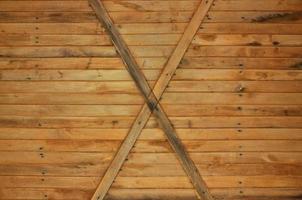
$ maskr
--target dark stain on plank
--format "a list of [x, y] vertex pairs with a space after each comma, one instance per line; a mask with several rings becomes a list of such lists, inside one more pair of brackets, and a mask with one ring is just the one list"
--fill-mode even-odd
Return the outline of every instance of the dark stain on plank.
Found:
[[134, 3], [120, 1], [116, 2], [115, 0], [115, 3], [117, 3], [127, 8], [129, 8], [133, 9], [137, 11], [148, 11], [145, 9], [141, 6]]
[[262, 46], [262, 44], [256, 41], [252, 41], [254, 42], [248, 43], [249, 46]]
[[290, 68], [298, 69], [301, 70], [302, 68], [302, 62], [298, 62], [298, 63], [291, 65]]
[[272, 22], [289, 21], [296, 21], [302, 18], [302, 12], [293, 12], [289, 13], [279, 13], [264, 15], [257, 17], [253, 19], [250, 20], [253, 22]]

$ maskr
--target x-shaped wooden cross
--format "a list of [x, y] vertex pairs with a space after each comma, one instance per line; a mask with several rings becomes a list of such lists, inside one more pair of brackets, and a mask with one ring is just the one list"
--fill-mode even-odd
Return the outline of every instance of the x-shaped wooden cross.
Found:
[[90, 4], [94, 10], [98, 19], [103, 25], [106, 30], [111, 37], [112, 41], [121, 57], [128, 71], [145, 100], [145, 104], [137, 116], [128, 134], [121, 145], [96, 190], [91, 200], [103, 200], [113, 182], [121, 168], [129, 153], [147, 122], [151, 115], [153, 113], [159, 124], [165, 133], [169, 142], [180, 161], [185, 171], [189, 177], [197, 192], [199, 197], [205, 200], [214, 200], [194, 163], [189, 156], [177, 135], [175, 130], [159, 102], [159, 100], [167, 87], [175, 72], [179, 64], [190, 44], [199, 27], [211, 6], [214, 0], [202, 0], [175, 49], [166, 64], [153, 89], [149, 85], [133, 56], [131, 54], [126, 44], [120, 35], [118, 30], [114, 25], [109, 16], [105, 8], [100, 0], [89, 0]]

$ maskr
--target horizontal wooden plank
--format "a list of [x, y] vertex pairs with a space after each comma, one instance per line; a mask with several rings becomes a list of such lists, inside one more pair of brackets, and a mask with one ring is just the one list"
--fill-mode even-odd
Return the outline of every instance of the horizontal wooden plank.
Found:
[[288, 24], [266, 23], [203, 23], [200, 28], [199, 33], [203, 33], [230, 34], [282, 34], [301, 34], [302, 30], [301, 25], [297, 24]]
[[252, 0], [244, 0], [240, 1], [234, 0], [218, 0], [212, 8], [214, 10], [299, 10], [302, 8], [302, 4], [301, 1], [297, 0], [283, 0], [279, 2], [277, 2], [274, 0], [267, 0], [263, 1], [259, 0], [254, 1]]
[[[0, 39], [0, 46], [21, 46], [26, 45], [31, 46], [56, 45], [54, 46], [61, 45], [82, 45], [105, 46], [112, 45], [110, 37], [106, 35], [42, 35], [20, 34], [1, 34], [3, 35]], [[125, 40], [128, 45], [176, 45], [181, 35], [179, 34], [147, 34], [142, 34], [140, 35], [125, 35], [123, 36]]]
[[[92, 23], [1, 23], [0, 31], [3, 33], [24, 33], [47, 34], [69, 34], [71, 33], [75, 35], [78, 34], [104, 34], [105, 30], [101, 26], [99, 23], [95, 23], [91, 22]], [[142, 23], [138, 24], [119, 24], [117, 27], [121, 34], [143, 34], [148, 33], [146, 34], [161, 33], [183, 33], [187, 23]]]
[[[0, 7], [1, 7], [0, 11], [41, 11], [41, 10], [46, 11], [50, 11], [54, 10], [59, 11], [76, 11], [74, 10], [81, 11], [88, 11], [92, 10], [89, 7], [88, 2], [80, 1], [76, 1], [71, 6], [70, 2], [66, 1], [1, 1], [0, 3]], [[23, 10], [22, 9], [23, 6]]]
[[[117, 57], [117, 54], [114, 48], [110, 46], [62, 46], [58, 47], [0, 47], [0, 57], [17, 57], [34, 58], [39, 57], [43, 58], [60, 57]], [[277, 57], [284, 58], [297, 57], [297, 58], [301, 57], [302, 47], [257, 47], [235, 46], [194, 46], [187, 51], [186, 56], [199, 57], [227, 56], [234, 57]], [[174, 46], [130, 46], [129, 48], [135, 57], [168, 57], [174, 49]]]
[[44, 12], [39, 11], [35, 12], [18, 12], [14, 11], [12, 12], [6, 11], [2, 11], [0, 17], [0, 22], [3, 23], [37, 23], [35, 22], [42, 23], [59, 23], [64, 22], [62, 23], [83, 22], [92, 22], [92, 21], [96, 22], [96, 17], [93, 12], [86, 11], [78, 12], [66, 12], [62, 11]]
[[[206, 80], [252, 80], [254, 81], [259, 80], [271, 80], [275, 81], [280, 80], [302, 80], [302, 72], [299, 70], [258, 70], [224, 69], [178, 69], [174, 75], [173, 80], [197, 80], [201, 81]], [[19, 81], [30, 80], [77, 80], [84, 81], [82, 80], [93, 81], [107, 81], [111, 80], [132, 81], [131, 77], [126, 69], [122, 70], [111, 70], [107, 69], [105, 70], [1, 70], [0, 75], [1, 73], [0, 80], [15, 80]], [[159, 70], [142, 70], [147, 80], [156, 80], [159, 75], [161, 71]]]
[[281, 58], [245, 58], [239, 57], [233, 58], [221, 57], [217, 57], [213, 58], [209, 57], [204, 58], [202, 57], [184, 57], [181, 62], [179, 68], [219, 68], [254, 69], [302, 69], [302, 58], [293, 58], [289, 59]]
[[[41, 175], [48, 176], [58, 176], [87, 177], [103, 176], [107, 169], [109, 163], [103, 164], [80, 163], [76, 164], [15, 164], [17, 165], [0, 164], [0, 176], [20, 176], [24, 175], [29, 176], [37, 176]], [[301, 169], [302, 165], [296, 164], [238, 164], [208, 165], [200, 164], [196, 166], [200, 172], [201, 175], [222, 176], [226, 175], [229, 176], [240, 175], [244, 176], [267, 175], [277, 175], [298, 176], [302, 175]], [[179, 163], [178, 165], [172, 164], [159, 164], [155, 163], [153, 164], [125, 164], [119, 174], [122, 177], [156, 177], [160, 176], [164, 177], [167, 176], [171, 177], [176, 176], [187, 176]]]
[[[238, 70], [233, 70], [227, 69], [229, 70], [217, 69], [198, 69], [200, 70], [194, 69], [178, 69], [172, 80], [197, 80], [201, 81], [206, 80], [252, 80], [256, 81], [261, 80], [302, 80], [302, 73], [297, 70]], [[148, 77], [149, 73], [146, 71], [145, 75]], [[3, 75], [5, 78], [5, 70]]]
[[[0, 19], [0, 23], [78, 23], [93, 22], [97, 22], [97, 20], [94, 12], [68, 12], [60, 11], [62, 12], [55, 11], [57, 12], [1, 12]], [[128, 11], [124, 11], [120, 12], [110, 12], [109, 14], [112, 19], [115, 23], [159, 23], [166, 22], [164, 23], [173, 22], [189, 22], [192, 15], [192, 11], [177, 11], [179, 12], [171, 11], [134, 11], [136, 12]]]
[[93, 46], [87, 47], [89, 46], [84, 46], [80, 47], [0, 47], [0, 56], [3, 57], [41, 57], [41, 58], [48, 57], [102, 57], [116, 57], [118, 56], [113, 46], [105, 46], [101, 47]]
[[[0, 105], [0, 115], [3, 116], [64, 116], [87, 117], [108, 116], [136, 116], [142, 105]], [[186, 116], [302, 116], [302, 105], [277, 105], [273, 106], [267, 105], [264, 106], [260, 105], [185, 105], [187, 106], [179, 105], [163, 105], [163, 108], [168, 116], [179, 116], [177, 117]]]
[[[179, 68], [186, 68], [219, 69], [258, 69], [302, 69], [302, 59], [300, 58], [247, 58], [238, 57], [234, 58], [222, 57], [184, 57], [179, 66]], [[0, 63], [0, 69], [125, 69], [120, 58], [95, 58], [91, 57], [87, 58], [79, 58], [75, 57], [73, 58], [1, 58]], [[166, 58], [162, 57], [155, 58], [137, 58], [138, 65], [144, 69], [161, 69], [166, 61]]]
[[[65, 82], [57, 81], [2, 81], [0, 85], [0, 93], [99, 93], [138, 93], [136, 86], [132, 81], [104, 81], [100, 82], [82, 81], [63, 81]], [[241, 92], [247, 93], [254, 92], [302, 92], [302, 81], [171, 81], [169, 87], [167, 88], [167, 92]], [[149, 84], [152, 86], [154, 82], [149, 80]], [[59, 96], [58, 94], [54, 94]]]
[[46, 93], [28, 93], [0, 94], [0, 103], [3, 104], [71, 104], [76, 105], [87, 104], [85, 105], [92, 104], [123, 104], [121, 105], [128, 104], [135, 104], [133, 105], [142, 104], [144, 101], [142, 96], [136, 92], [134, 94], [131, 90], [127, 93], [123, 92], [110, 94], [106, 93], [93, 94], [75, 93], [71, 93], [67, 95], [63, 93], [54, 94]]
[[[85, 23], [1, 23], [0, 31], [3, 33], [14, 33], [18, 34], [23, 33], [46, 34], [71, 34], [71, 33], [75, 35], [80, 34], [105, 34], [104, 30], [100, 24], [91, 22], [90, 23]], [[302, 34], [302, 29], [300, 24], [289, 24], [267, 23], [203, 23], [200, 28], [199, 33], [208, 34], [296, 34]], [[129, 24], [117, 24], [117, 27], [121, 34], [154, 34], [171, 33], [169, 34], [183, 33], [187, 23], [141, 23], [137, 24], [131, 23]]]
[[[218, 200], [226, 199], [241, 200], [266, 200], [281, 199], [283, 200], [298, 199], [301, 193], [298, 188], [236, 188], [226, 188], [228, 189], [220, 188], [221, 189], [215, 188], [210, 189], [211, 194]], [[146, 198], [157, 199], [164, 199], [168, 198], [172, 200], [183, 200], [196, 199], [196, 194], [194, 190], [188, 189], [122, 189], [118, 188], [109, 190], [108, 199], [115, 200], [131, 200], [129, 199], [138, 200], [142, 200]]]
[[[123, 80], [131, 81], [132, 79], [126, 69], [121, 70], [1, 70], [1, 76], [0, 80], [85, 80], [89, 81], [116, 80], [120, 80], [125, 81]], [[148, 80], [156, 80], [157, 76], [160, 74], [160, 70], [148, 70], [144, 72]]]
[[[260, 104], [267, 105], [277, 105], [282, 104], [287, 105], [302, 104], [302, 93], [210, 93], [190, 93], [164, 93], [161, 103], [166, 104], [202, 104], [215, 105], [219, 104], [230, 105], [247, 105], [251, 104], [256, 105]], [[85, 105], [94, 104], [125, 104], [130, 105], [143, 103], [142, 97], [138, 94], [129, 93], [111, 94], [106, 93], [96, 94], [71, 93], [67, 95], [63, 93], [52, 94], [42, 93], [10, 93], [6, 94], [0, 94], [0, 104], [19, 104], [28, 105], [36, 104], [40, 105], [53, 104]]]
[[234, 46], [195, 46], [191, 48], [186, 52], [186, 56], [201, 57], [207, 57], [207, 56], [211, 57], [215, 56], [236, 57], [291, 57], [301, 57], [302, 48], [298, 47], [262, 47], [256, 46], [258, 47]]
[[[302, 152], [302, 140], [239, 140], [217, 141], [212, 141], [184, 140], [182, 141], [188, 152], [248, 152], [250, 151], [255, 152], [259, 151], [290, 152]], [[113, 152], [117, 150], [120, 145], [121, 141], [87, 140], [0, 140], [0, 151], [47, 151], [84, 152]], [[137, 142], [131, 152], [171, 152], [172, 150], [167, 141], [159, 140], [154, 140], [146, 141], [142, 140]]]
[[[80, 163], [85, 164], [91, 163], [92, 165], [101, 164], [109, 164], [115, 153], [83, 152], [46, 152], [42, 151], [34, 152], [26, 152], [0, 151], [0, 163], [4, 165], [7, 164], [13, 165], [24, 164], [73, 164], [75, 165]], [[301, 152], [214, 152], [203, 152], [201, 153], [191, 152], [190, 156], [196, 164], [210, 164], [214, 165], [235, 164], [267, 164], [271, 163], [282, 164], [301, 164], [302, 162]], [[127, 160], [124, 162], [131, 164], [172, 164], [176, 165], [180, 163], [172, 152], [170, 153], [130, 153]]]
[[27, 189], [21, 188], [0, 188], [1, 200], [6, 199], [12, 199], [16, 198], [20, 199], [20, 195], [21, 196], [27, 199], [43, 199], [48, 197], [54, 199], [61, 199], [61, 200], [65, 199], [69, 199], [78, 200], [87, 199], [91, 196], [92, 190], [93, 189], [89, 190], [65, 189], [59, 188], [61, 189], [49, 188], [25, 188]]
[[[257, 34], [248, 34], [244, 35], [238, 34], [197, 34], [192, 41], [193, 46], [206, 45], [210, 46], [217, 45], [236, 45], [259, 46], [301, 46], [302, 35], [279, 35]], [[24, 34], [1, 34], [0, 42], [0, 46], [29, 46], [62, 45], [86, 45], [101, 46], [112, 45], [109, 36], [105, 35], [46, 35]], [[124, 40], [129, 46], [136, 45], [176, 45], [181, 35], [182, 34], [142, 34], [138, 35], [123, 35]]]
[[232, 15], [230, 15], [228, 11], [210, 11], [205, 21], [215, 23], [220, 22], [235, 22], [239, 23], [243, 22], [262, 23], [301, 23], [302, 17], [302, 15], [301, 10], [293, 11], [281, 12], [283, 11], [260, 11], [261, 7], [259, 7], [253, 11], [243, 11], [239, 10], [235, 11], [232, 11]]
[[301, 93], [243, 93], [237, 93], [239, 94], [231, 93], [175, 93], [167, 93], [163, 95], [161, 102], [165, 104], [166, 103], [172, 102], [175, 104], [215, 104], [236, 104], [234, 105], [243, 104], [288, 104], [286, 105], [295, 104], [301, 104]]
[[[204, 176], [204, 180], [210, 188], [217, 187], [225, 188], [254, 187], [266, 188], [277, 187], [301, 187], [301, 177], [299, 176], [294, 177], [286, 176], [253, 176], [252, 178], [249, 176]], [[32, 176], [33, 177], [19, 176], [14, 177], [10, 176], [0, 176], [1, 181], [0, 185], [3, 187], [34, 187], [41, 188], [45, 187], [50, 188], [68, 188], [89, 189], [93, 189], [96, 185], [100, 178], [98, 177], [54, 177]], [[169, 188], [193, 188], [187, 177], [150, 177], [146, 178], [136, 177], [118, 177], [111, 187], [115, 188], [162, 188], [160, 189]]]
[[[108, 117], [26, 117], [0, 116], [0, 125], [3, 127], [12, 128], [10, 127], [27, 128], [41, 127], [46, 128], [129, 128], [133, 121], [133, 117], [114, 117], [116, 116]], [[206, 128], [204, 127], [213, 128], [257, 128], [301, 128], [301, 122], [302, 118], [293, 116], [289, 117], [234, 117], [214, 116], [209, 117], [171, 117], [171, 121], [176, 128]], [[152, 128], [158, 128], [158, 125], [154, 118], [151, 118], [145, 127]]]
[[194, 46], [205, 45], [237, 45], [260, 46], [273, 46], [271, 45], [278, 46], [285, 46], [289, 45], [294, 46], [301, 46], [302, 42], [302, 36], [300, 35], [277, 35], [255, 34], [220, 34], [199, 34], [197, 35], [196, 35], [192, 42], [193, 47]]
[[263, 106], [239, 105], [235, 106], [223, 105], [213, 105], [209, 106], [201, 105], [185, 105], [187, 106], [179, 105], [164, 105], [163, 108], [167, 112], [168, 116], [238, 116], [236, 115], [245, 116], [302, 116], [302, 106]]
[[[28, 58], [2, 58], [0, 61], [0, 69], [126, 69], [122, 62], [120, 58], [95, 58], [97, 57], [79, 58], [76, 57], [72, 58]], [[162, 57], [160, 58], [138, 58], [136, 59], [138, 63], [141, 68], [148, 68], [161, 69], [166, 61], [166, 58]]]
[[0, 140], [0, 150], [9, 151], [68, 151], [91, 152], [113, 152], [117, 150], [121, 142], [116, 140], [115, 141], [93, 140], [37, 140]]
[[[242, 152], [249, 151], [289, 151], [291, 152], [298, 151], [298, 152], [302, 150], [301, 143], [302, 145], [302, 141], [296, 140], [297, 141], [279, 140], [274, 141], [270, 140], [263, 141], [261, 140], [252, 140], [244, 141], [246, 140], [234, 141], [209, 141], [187, 140], [183, 140], [182, 142], [186, 148], [187, 152], [219, 152], [238, 151]], [[138, 141], [134, 147], [132, 152], [142, 152], [146, 151], [155, 152], [167, 152], [172, 151], [169, 145], [166, 141]]]
[[[209, 187], [260, 187], [258, 188], [267, 187], [301, 187], [301, 177], [297, 176], [293, 177], [271, 176], [253, 176], [253, 178], [246, 176], [242, 177], [238, 176], [235, 177], [229, 176], [222, 177], [218, 176], [203, 176], [204, 179], [208, 186]], [[117, 177], [116, 181], [112, 185], [113, 188], [152, 188], [156, 187], [163, 188], [190, 188], [192, 187], [187, 177], [164, 177], [166, 178], [158, 177], [150, 177], [146, 178], [134, 177]]]
[[[11, 151], [5, 152], [1, 151], [0, 154], [1, 154], [0, 163], [3, 165], [9, 164], [10, 165], [16, 165], [21, 164], [19, 165], [36, 164], [44, 164], [48, 165], [55, 164], [61, 165], [66, 164], [71, 164], [75, 165], [80, 163], [85, 164], [98, 165], [104, 165], [109, 164], [115, 153], [109, 153], [101, 152], [103, 153], [95, 152], [46, 152], [42, 151], [34, 152], [15, 152]], [[173, 155], [167, 155], [171, 157]]]
[[[180, 10], [193, 10], [198, 5], [199, 1], [139, 1], [135, 1], [129, 0], [131, 1], [104, 1], [104, 5], [108, 11], [159, 11]], [[72, 4], [67, 1], [0, 1], [0, 7], [1, 7], [0, 11], [91, 11], [87, 1], [76, 1]]]
[[[257, 81], [171, 81], [169, 86], [167, 89], [168, 92], [241, 92], [245, 93], [256, 92], [302, 92], [302, 82], [298, 81]], [[6, 85], [4, 82], [4, 86]], [[225, 95], [228, 96], [228, 94]], [[10, 87], [13, 88], [15, 87]]]
[[[56, 1], [50, 0], [48, 1], [1, 1], [1, 11], [51, 11], [55, 10], [66, 11], [90, 11], [91, 9], [86, 1], [77, 1], [72, 5], [67, 1]], [[125, 11], [164, 10], [162, 11], [171, 10], [193, 10], [196, 5], [197, 5], [198, 1], [104, 1], [105, 7], [110, 11]], [[251, 0], [238, 1], [234, 0], [230, 1], [220, 0], [215, 3], [211, 10], [252, 10], [250, 11], [259, 10], [263, 10], [286, 11], [293, 10], [299, 11], [301, 8], [301, 2], [298, 0], [289, 0], [283, 1], [279, 3], [273, 0], [268, 0], [265, 2], [259, 1], [255, 2]], [[19, 2], [17, 6], [15, 2]], [[23, 10], [20, 8], [21, 6]]]
[[[20, 93], [18, 92], [24, 93], [22, 92], [28, 93], [32, 92], [33, 93], [99, 93], [97, 94], [106, 93], [123, 93], [127, 92], [128, 94], [133, 93], [138, 93], [137, 89], [135, 85], [132, 81], [104, 81], [100, 82], [92, 81], [65, 81], [63, 82], [57, 81], [2, 81], [0, 85], [0, 93], [8, 93], [13, 92]], [[24, 72], [27, 73], [26, 69]], [[153, 85], [153, 82], [150, 84]], [[124, 74], [127, 75], [129, 74]], [[106, 77], [109, 78], [111, 77]]]
[[[225, 128], [215, 129], [212, 128], [208, 129], [177, 129], [178, 138], [185, 140], [256, 140], [295, 140], [302, 140], [301, 129], [290, 128], [237, 128], [239, 129], [231, 128]], [[128, 129], [105, 129], [81, 128], [83, 129], [75, 128], [50, 129], [42, 128], [0, 128], [0, 139], [3, 140], [7, 139], [10, 140], [17, 139], [21, 140], [42, 139], [49, 139], [47, 140], [56, 139], [65, 140], [87, 139], [110, 140], [123, 140], [128, 132]], [[161, 129], [144, 129], [138, 139], [141, 140], [162, 140], [167, 139]]]
[[[214, 23], [220, 22], [226, 23], [233, 22], [242, 23], [240, 22], [267, 23], [302, 23], [302, 15], [300, 11], [279, 12], [273, 11], [239, 11], [233, 12], [230, 16], [228, 11], [209, 11], [204, 21]], [[57, 11], [53, 10], [52, 12], [38, 12], [40, 11], [32, 12], [1, 12], [0, 19], [1, 23], [61, 23], [67, 23], [71, 22], [75, 23], [96, 22], [97, 20], [94, 12], [85, 11], [79, 12], [71, 12]], [[177, 11], [179, 12], [171, 11], [121, 11], [117, 12], [108, 12], [114, 23], [151, 23], [174, 22], [188, 22], [192, 14], [192, 11]]]
[[[297, 197], [301, 194], [300, 188], [212, 188], [210, 190], [217, 200], [228, 199], [228, 200], [232, 199], [241, 200], [245, 199], [252, 200], [272, 200], [277, 198], [284, 200], [298, 200], [294, 198]], [[163, 199], [168, 198], [172, 200], [181, 200], [194, 199], [196, 198], [194, 189], [122, 189], [113, 189], [109, 190], [108, 196], [104, 199], [109, 200], [144, 200], [145, 198], [154, 199]], [[26, 188], [26, 190], [23, 188], [1, 188], [0, 192], [4, 198], [8, 199], [12, 199], [20, 196], [24, 196], [28, 199], [42, 199], [46, 197], [54, 199], [69, 199], [78, 200], [87, 199], [91, 196], [92, 190], [83, 189], [79, 190], [74, 189], [36, 188]]]

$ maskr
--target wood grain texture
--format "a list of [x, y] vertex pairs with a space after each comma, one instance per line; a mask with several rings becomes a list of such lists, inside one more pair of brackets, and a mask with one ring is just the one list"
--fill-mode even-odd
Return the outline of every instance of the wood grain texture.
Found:
[[[0, 200], [88, 200], [105, 174], [121, 144], [126, 137], [145, 101], [128, 73], [107, 32], [86, 0], [0, 0], [0, 183]], [[180, 139], [200, 174], [204, 176], [210, 192], [215, 200], [301, 200], [302, 130], [301, 124], [302, 86], [301, 74], [302, 64], [301, 48], [302, 44], [302, 13], [301, 0], [216, 0], [204, 19], [161, 97], [160, 104], [174, 126]], [[156, 82], [185, 31], [193, 13], [199, 4], [200, 0], [104, 0], [104, 5], [110, 17], [151, 87], [155, 86]], [[145, 118], [146, 124], [120, 170], [114, 184], [103, 199], [110, 200], [164, 200], [195, 200], [199, 197], [182, 168], [156, 118]], [[147, 106], [145, 112], [150, 112]]]

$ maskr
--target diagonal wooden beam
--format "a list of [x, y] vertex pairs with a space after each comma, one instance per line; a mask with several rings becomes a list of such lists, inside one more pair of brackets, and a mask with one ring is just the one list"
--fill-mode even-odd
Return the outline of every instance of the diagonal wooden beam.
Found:
[[212, 4], [213, 0], [203, 0], [199, 6], [178, 44], [167, 63], [155, 86], [153, 92], [151, 89], [143, 74], [140, 70], [135, 60], [131, 54], [127, 46], [119, 34], [119, 32], [113, 24], [102, 3], [97, 0], [89, 0], [91, 5], [95, 11], [98, 18], [110, 35], [115, 46], [125, 64], [127, 69], [144, 97], [146, 103], [141, 110], [133, 124], [128, 134], [110, 165], [94, 194], [91, 200], [103, 199], [118, 173], [140, 133], [144, 127], [153, 111], [156, 118], [166, 134], [171, 146], [180, 160], [183, 167], [196, 189], [200, 197], [207, 200], [211, 200], [213, 199], [192, 160], [191, 160], [184, 147], [178, 138], [172, 125], [167, 116], [158, 102], [158, 100], [162, 95], [172, 77], [184, 54], [189, 46], [201, 23], [206, 15]]

